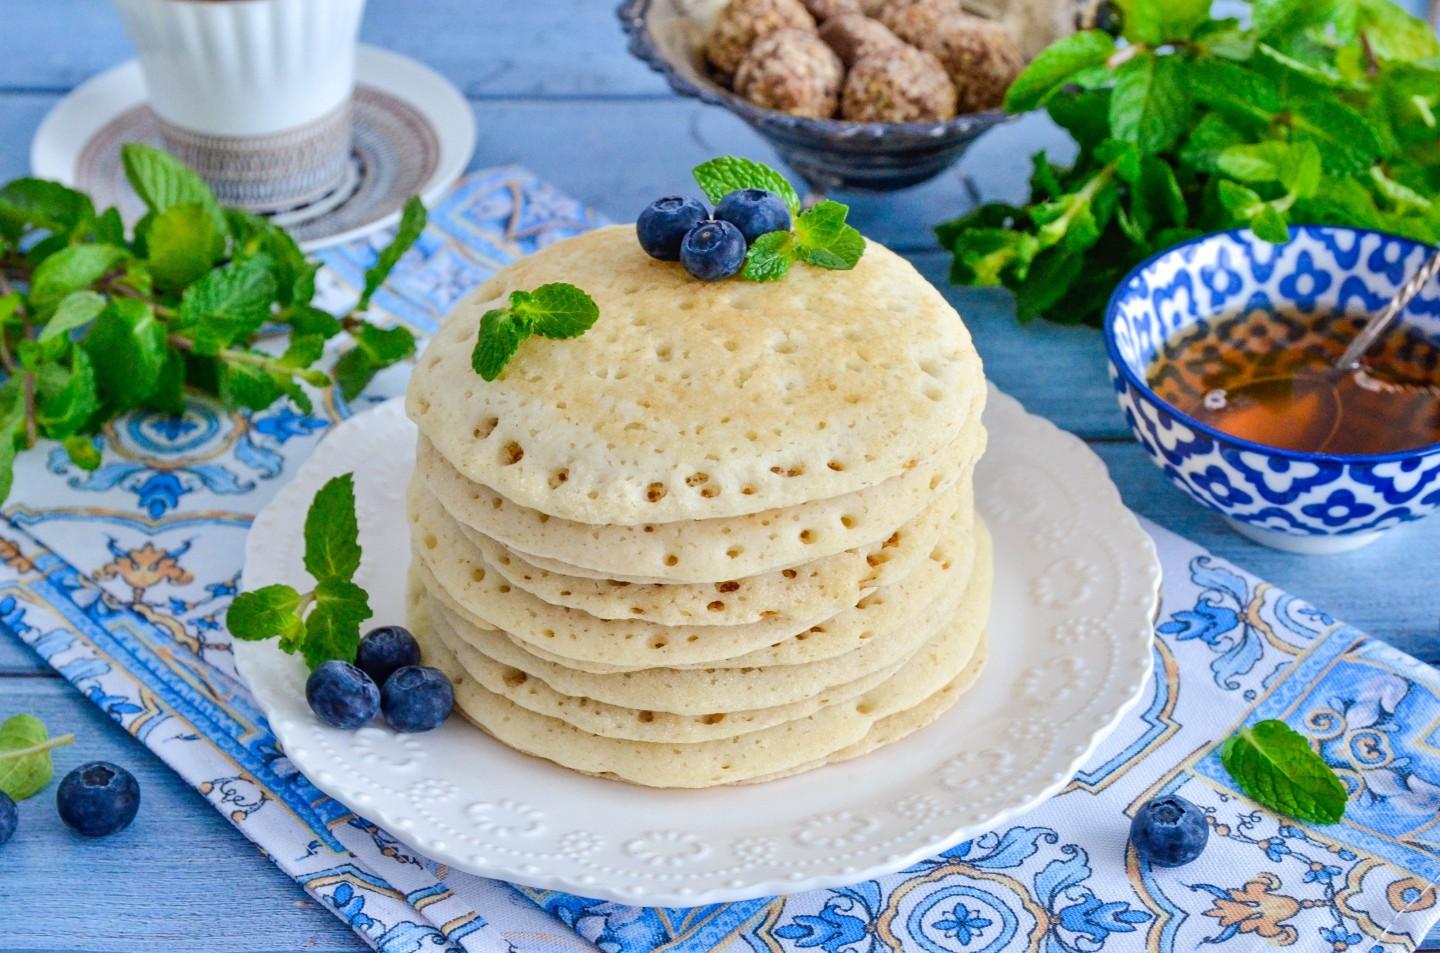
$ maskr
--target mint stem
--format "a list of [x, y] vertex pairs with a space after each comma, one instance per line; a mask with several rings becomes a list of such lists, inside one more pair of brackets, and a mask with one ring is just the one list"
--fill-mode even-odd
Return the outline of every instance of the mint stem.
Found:
[[45, 742], [26, 748], [9, 750], [0, 753], [0, 761], [18, 758], [41, 753], [60, 747], [72, 744], [75, 738], [74, 732], [45, 740]]

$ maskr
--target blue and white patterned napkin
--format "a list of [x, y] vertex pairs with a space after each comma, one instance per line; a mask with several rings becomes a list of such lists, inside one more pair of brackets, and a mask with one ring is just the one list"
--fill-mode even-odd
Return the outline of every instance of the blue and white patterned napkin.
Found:
[[[1194, 950], [1206, 945], [1388, 953], [1413, 949], [1440, 916], [1434, 884], [1440, 871], [1440, 679], [1433, 670], [1152, 526], [1167, 576], [1153, 688], [1062, 794], [1024, 817], [889, 877], [841, 889], [684, 910], [634, 908], [458, 874], [421, 856], [311, 786], [286, 759], [234, 667], [222, 616], [236, 586], [248, 523], [337, 420], [403, 389], [405, 369], [393, 369], [354, 408], [329, 397], [308, 416], [283, 403], [255, 414], [229, 414], [196, 397], [181, 417], [134, 413], [106, 429], [101, 469], [81, 473], [59, 451], [25, 454], [0, 529], [0, 630], [22, 640], [178, 772], [304, 888], [379, 950], [556, 951], [882, 951], [1039, 950], [1049, 953]], [[518, 168], [473, 173], [433, 212], [431, 227], [377, 304], [423, 333], [496, 267], [596, 223], [595, 216]], [[1219, 767], [1214, 744], [1240, 724], [1279, 717], [1313, 739], [1353, 792], [1343, 824], [1312, 828], [1284, 821], [1243, 799]], [[1178, 792], [1211, 812], [1213, 837], [1202, 860], [1177, 870], [1149, 870], [1126, 851], [1128, 811], [1159, 792]], [[347, 306], [376, 245], [363, 241], [327, 252], [326, 304]]]

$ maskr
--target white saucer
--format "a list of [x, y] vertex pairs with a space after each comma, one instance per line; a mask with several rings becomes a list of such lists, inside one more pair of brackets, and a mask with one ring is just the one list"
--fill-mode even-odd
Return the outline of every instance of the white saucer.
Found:
[[[350, 178], [340, 189], [311, 207], [289, 211], [277, 217], [308, 250], [349, 241], [394, 224], [407, 197], [418, 193], [427, 205], [433, 205], [466, 169], [475, 147], [475, 118], [462, 94], [442, 76], [418, 62], [392, 52], [362, 45], [358, 50], [355, 101], [355, 141]], [[145, 83], [138, 62], [132, 60], [87, 80], [59, 102], [41, 124], [31, 148], [31, 171], [38, 177], [57, 180], [92, 194], [98, 208], [117, 205], [128, 223], [137, 220], [144, 210], [124, 179], [119, 160], [120, 145], [138, 140], [163, 146], [155, 117], [146, 104]]]
[[[470, 873], [631, 904], [690, 906], [851, 884], [889, 872], [1005, 822], [1059, 791], [1149, 686], [1161, 569], [1151, 541], [1122, 503], [1102, 462], [1084, 444], [992, 388], [985, 418], [991, 441], [975, 477], [977, 504], [995, 538], [996, 583], [989, 629], [990, 660], [974, 688], [930, 728], [864, 757], [775, 782], [698, 791], [655, 790], [584, 776], [506, 748], [457, 716], [436, 732], [402, 736], [379, 724], [353, 733], [327, 728], [314, 717], [304, 699], [305, 665], [270, 642], [235, 642], [235, 660], [289, 757], [315, 785], [436, 861]], [[341, 423], [251, 526], [243, 587], [303, 580], [301, 526], [311, 498], [328, 477], [353, 470], [364, 555], [358, 581], [370, 591], [375, 624], [403, 623], [407, 533], [404, 499], [416, 433], [397, 399]]]

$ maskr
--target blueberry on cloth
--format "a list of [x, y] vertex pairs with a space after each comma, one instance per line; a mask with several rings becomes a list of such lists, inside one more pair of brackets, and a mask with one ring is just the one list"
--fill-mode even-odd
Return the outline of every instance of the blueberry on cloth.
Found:
[[383, 685], [390, 675], [400, 668], [410, 665], [418, 665], [421, 659], [419, 646], [412, 634], [402, 626], [382, 626], [371, 630], [360, 641], [355, 665], [369, 675], [376, 685]]
[[18, 823], [18, 809], [16, 803], [4, 792], [0, 790], [0, 845], [4, 844], [12, 838]]
[[381, 705], [387, 722], [397, 731], [408, 733], [429, 731], [441, 725], [449, 715], [454, 705], [454, 690], [446, 675], [435, 668], [413, 665], [398, 669], [383, 685]]
[[356, 729], [370, 722], [380, 709], [380, 691], [375, 682], [368, 674], [355, 666], [339, 660], [330, 660], [313, 670], [306, 682], [306, 699], [312, 710], [326, 724], [342, 729]]
[[1130, 839], [1140, 857], [1157, 866], [1174, 867], [1187, 864], [1199, 857], [1204, 850], [1209, 836], [1209, 828], [1204, 814], [1197, 806], [1185, 799], [1173, 794], [1152, 799], [1140, 808], [1132, 821]]
[[790, 231], [791, 219], [789, 211], [783, 200], [773, 193], [759, 189], [743, 189], [730, 192], [717, 204], [714, 215], [717, 220], [727, 221], [738, 228], [748, 243], [752, 243], [762, 235], [776, 231]]
[[656, 259], [673, 261], [680, 259], [681, 245], [685, 236], [694, 226], [708, 219], [709, 214], [703, 205], [695, 200], [674, 195], [654, 201], [640, 215], [636, 224], [637, 236], [640, 244], [647, 254]]
[[746, 241], [738, 228], [729, 222], [711, 221], [700, 224], [687, 233], [681, 246], [680, 259], [687, 272], [695, 278], [706, 281], [716, 281], [730, 277], [740, 271], [744, 264], [747, 251]]
[[56, 802], [59, 815], [66, 825], [84, 836], [99, 837], [114, 834], [128, 826], [136, 815], [140, 802], [140, 789], [137, 781], [129, 771], [110, 762], [98, 761], [76, 767], [64, 778], [57, 789]]

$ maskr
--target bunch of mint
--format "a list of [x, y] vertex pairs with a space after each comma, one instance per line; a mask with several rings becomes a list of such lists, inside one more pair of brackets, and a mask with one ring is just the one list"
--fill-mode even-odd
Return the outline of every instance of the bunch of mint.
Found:
[[989, 204], [937, 229], [942, 245], [954, 253], [951, 281], [968, 285], [1003, 285], [1014, 290], [1021, 322], [1043, 315], [1057, 322], [1099, 325], [1107, 298], [1129, 269], [1158, 251], [1206, 232], [1247, 226], [1266, 241], [1284, 242], [1289, 223], [1358, 226], [1436, 242], [1440, 233], [1440, 43], [1429, 27], [1386, 0], [1254, 0], [1249, 28], [1231, 19], [1211, 19], [1209, 0], [1118, 0], [1125, 43], [1094, 29], [1064, 38], [1040, 54], [1012, 84], [1004, 104], [1011, 113], [1043, 108], [1078, 144], [1078, 156], [1069, 168], [1056, 167], [1044, 153], [1034, 156], [1030, 198], [1025, 205]]
[[373, 296], [424, 228], [427, 214], [417, 198], [407, 202], [396, 238], [366, 274], [364, 290], [354, 310], [338, 317], [313, 306], [317, 268], [282, 227], [244, 211], [221, 208], [206, 183], [163, 151], [136, 143], [123, 147], [125, 175], [148, 210], [128, 238], [116, 208], [98, 214], [89, 196], [53, 182], [24, 177], [0, 189], [0, 499], [10, 494], [15, 455], [44, 437], [60, 441], [76, 465], [93, 469], [100, 461], [92, 434], [114, 417], [138, 407], [177, 414], [186, 387], [217, 396], [227, 407], [260, 409], [285, 396], [309, 412], [312, 400], [300, 383], [328, 387], [331, 377], [316, 367], [328, 339], [347, 333], [353, 342], [334, 366], [334, 381], [348, 399], [356, 396], [379, 370], [413, 355], [416, 341], [404, 327], [382, 328], [361, 319]]

